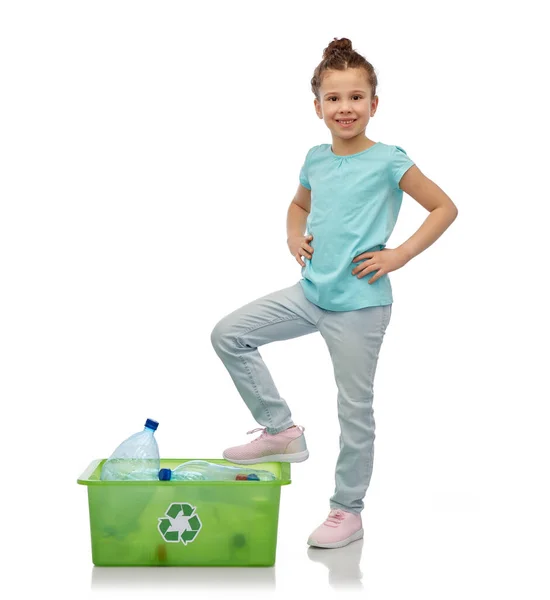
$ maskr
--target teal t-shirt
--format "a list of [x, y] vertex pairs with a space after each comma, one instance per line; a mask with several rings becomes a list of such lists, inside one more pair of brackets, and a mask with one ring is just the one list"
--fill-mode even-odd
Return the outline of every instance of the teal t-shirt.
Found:
[[314, 250], [311, 260], [305, 258], [301, 282], [306, 298], [323, 309], [334, 311], [349, 311], [371, 306], [387, 305], [393, 302], [392, 287], [387, 273], [372, 284], [367, 283], [377, 271], [370, 273], [360, 279], [350, 272], [363, 261], [353, 263], [353, 258], [366, 251], [377, 251], [383, 249], [394, 228], [402, 202], [403, 192], [399, 187], [400, 178], [414, 163], [401, 147], [379, 142], [360, 153], [344, 156], [334, 154], [330, 144], [322, 144], [309, 149], [299, 176], [300, 183], [311, 191], [311, 210], [306, 222], [307, 233], [315, 236], [310, 244]]

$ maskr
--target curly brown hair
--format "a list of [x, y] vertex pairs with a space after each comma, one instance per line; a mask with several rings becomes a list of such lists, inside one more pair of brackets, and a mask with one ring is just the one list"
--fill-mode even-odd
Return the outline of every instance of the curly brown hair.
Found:
[[351, 41], [347, 38], [335, 39], [323, 51], [323, 59], [315, 69], [314, 74], [311, 80], [311, 88], [317, 100], [320, 101], [320, 89], [324, 75], [328, 70], [345, 70], [348, 68], [361, 68], [365, 70], [367, 76], [367, 80], [371, 88], [371, 99], [375, 98], [378, 81], [373, 65], [353, 49]]

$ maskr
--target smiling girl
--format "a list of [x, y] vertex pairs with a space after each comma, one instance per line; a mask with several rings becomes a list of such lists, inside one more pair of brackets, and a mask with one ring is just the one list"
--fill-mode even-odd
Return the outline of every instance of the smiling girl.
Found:
[[[279, 393], [257, 348], [265, 344], [319, 332], [328, 346], [338, 391], [337, 401], [340, 430], [340, 448], [335, 475], [335, 490], [329, 501], [330, 511], [326, 520], [309, 535], [308, 544], [326, 548], [338, 548], [363, 537], [361, 514], [373, 467], [375, 428], [373, 412], [374, 378], [381, 346], [391, 315], [393, 296], [388, 274], [400, 268], [436, 241], [455, 219], [459, 211], [449, 197], [415, 165], [403, 148], [367, 138], [365, 129], [378, 108], [377, 79], [373, 66], [352, 48], [347, 38], [331, 41], [311, 80], [316, 116], [325, 122], [333, 142], [310, 147], [300, 172], [298, 189], [287, 214], [287, 241], [290, 252], [302, 267], [302, 279], [293, 285], [257, 299], [222, 318], [213, 329], [210, 341], [260, 428], [261, 435], [252, 442], [224, 450], [224, 459], [241, 465], [272, 461], [300, 462], [309, 458], [303, 427], [294, 425], [289, 407]], [[393, 250], [384, 247], [396, 224], [404, 191], [431, 213], [414, 235]]]

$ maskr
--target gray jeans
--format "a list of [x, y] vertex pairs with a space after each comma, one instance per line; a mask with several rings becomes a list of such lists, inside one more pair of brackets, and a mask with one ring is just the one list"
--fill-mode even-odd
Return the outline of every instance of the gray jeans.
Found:
[[330, 508], [339, 508], [351, 512], [360, 513], [364, 507], [363, 499], [370, 482], [373, 466], [375, 430], [373, 411], [373, 382], [382, 341], [391, 316], [391, 305], [374, 306], [352, 311], [331, 311], [320, 308], [305, 297], [300, 282], [294, 285], [263, 296], [239, 308], [221, 319], [212, 330], [211, 342], [255, 420], [273, 435], [293, 425], [290, 409], [279, 393], [268, 369], [258, 351], [258, 347], [271, 342], [294, 338], [319, 331], [327, 344], [333, 366], [338, 392], [337, 398], [340, 427], [340, 449], [335, 472], [335, 493], [330, 499]]

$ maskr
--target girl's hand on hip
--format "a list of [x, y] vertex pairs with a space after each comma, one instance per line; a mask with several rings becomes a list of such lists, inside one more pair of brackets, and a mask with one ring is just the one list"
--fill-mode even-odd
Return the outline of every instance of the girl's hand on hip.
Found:
[[295, 236], [288, 238], [287, 243], [290, 251], [297, 261], [297, 262], [303, 266], [306, 266], [302, 259], [302, 255], [303, 256], [311, 260], [311, 255], [313, 254], [314, 250], [309, 244], [313, 238], [311, 234], [307, 236]]
[[367, 259], [352, 270], [352, 275], [356, 275], [360, 279], [377, 270], [377, 273], [367, 282], [371, 284], [384, 275], [388, 273], [396, 270], [404, 266], [408, 261], [405, 255], [399, 249], [388, 249], [386, 248], [380, 251], [363, 253], [354, 258], [352, 262], [356, 263], [362, 260]]

